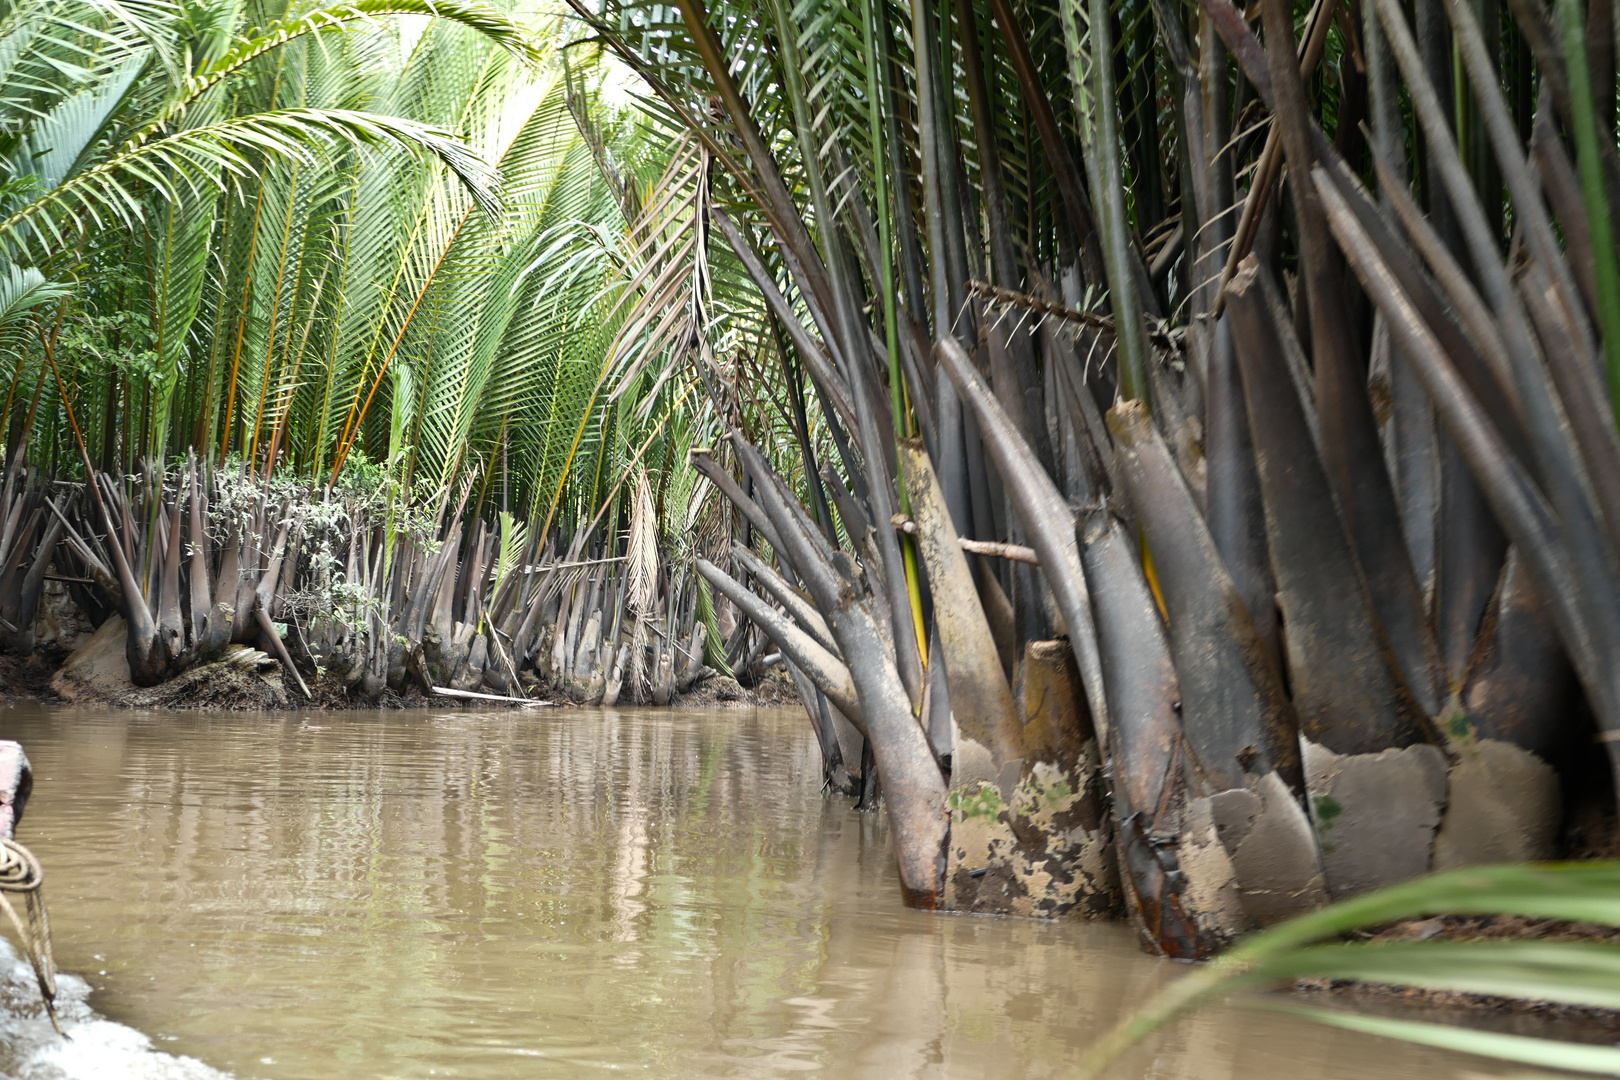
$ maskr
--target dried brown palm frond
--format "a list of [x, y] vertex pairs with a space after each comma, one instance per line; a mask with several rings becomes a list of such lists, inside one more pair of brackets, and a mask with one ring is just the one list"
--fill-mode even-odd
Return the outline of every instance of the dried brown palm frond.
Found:
[[651, 618], [655, 613], [659, 565], [657, 523], [651, 488], [644, 468], [638, 468], [632, 502], [626, 560], [626, 580], [627, 602], [639, 618]]

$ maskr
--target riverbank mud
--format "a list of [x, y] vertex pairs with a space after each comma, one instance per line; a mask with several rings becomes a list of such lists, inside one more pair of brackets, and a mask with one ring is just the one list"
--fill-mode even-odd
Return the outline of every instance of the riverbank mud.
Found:
[[[384, 685], [369, 697], [364, 688], [318, 668], [303, 673], [311, 695], [307, 697], [286, 678], [286, 668], [270, 653], [248, 645], [230, 644], [217, 660], [199, 665], [155, 687], [135, 686], [126, 655], [125, 621], [115, 614], [93, 630], [84, 627], [69, 640], [74, 649], [64, 649], [55, 638], [28, 656], [0, 655], [0, 700], [156, 709], [259, 711], [310, 709], [343, 711], [414, 708], [470, 708], [482, 710], [521, 706], [496, 700], [463, 701], [427, 694], [411, 683], [398, 692]], [[772, 706], [796, 701], [795, 692], [784, 671], [770, 668], [748, 688], [729, 676], [712, 673], [694, 680], [686, 691], [671, 694], [669, 706], [715, 708]], [[529, 699], [552, 706], [581, 706], [593, 704], [587, 687], [548, 686], [534, 679], [523, 688]]]

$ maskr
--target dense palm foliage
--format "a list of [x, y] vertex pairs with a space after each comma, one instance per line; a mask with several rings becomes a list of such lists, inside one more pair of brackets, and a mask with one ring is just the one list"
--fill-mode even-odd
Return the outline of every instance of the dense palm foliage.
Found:
[[[24, 647], [58, 543], [81, 608], [126, 616], [132, 676], [156, 683], [251, 641], [307, 669], [402, 688], [401, 640], [418, 647], [429, 615], [458, 662], [418, 681], [480, 685], [481, 671], [456, 671], [474, 648], [449, 644], [463, 624], [495, 654], [494, 629], [514, 606], [533, 653], [542, 652], [538, 599], [583, 608], [580, 557], [591, 537], [603, 556], [619, 554], [650, 464], [662, 528], [642, 553], [635, 620], [676, 617], [658, 561], [704, 536], [685, 450], [701, 437], [708, 402], [682, 364], [693, 331], [637, 319], [637, 297], [670, 287], [669, 268], [682, 269], [696, 309], [710, 302], [708, 280], [681, 267], [693, 173], [692, 149], [657, 123], [599, 101], [601, 50], [574, 46], [554, 15], [512, 16], [478, 4], [364, 1], [323, 5], [20, 3], [3, 15], [6, 173], [0, 224], [5, 280], [0, 329], [8, 341], [6, 547], [15, 568], [5, 587], [14, 643]], [[444, 598], [408, 619], [431, 557], [453, 536]], [[599, 588], [608, 560], [585, 577], [618, 632], [626, 583]], [[533, 563], [561, 528], [568, 567], [539, 585]], [[51, 476], [93, 481], [76, 494], [49, 489]], [[520, 685], [510, 656], [495, 689]], [[682, 616], [691, 622], [698, 590], [686, 583]], [[493, 590], [470, 578], [496, 572]]]
[[[74, 290], [70, 303], [12, 302], [17, 319], [29, 304], [35, 348], [18, 349], [9, 407], [12, 446], [31, 435], [36, 460], [72, 464], [70, 407], [94, 467], [121, 473], [194, 447], [214, 459], [274, 457], [304, 476], [330, 480], [351, 453], [401, 466], [402, 482], [442, 485], [473, 463], [497, 464], [505, 498], [546, 506], [574, 447], [546, 442], [550, 418], [586, 408], [612, 330], [603, 316], [618, 276], [620, 213], [573, 116], [561, 65], [502, 14], [473, 6], [366, 3], [244, 12], [233, 7], [99, 12], [48, 6], [12, 12], [26, 64], [10, 72], [14, 153], [6, 230], [12, 260]], [[51, 62], [81, 65], [75, 79], [41, 77]], [[435, 19], [384, 25], [380, 17], [431, 11]]]
[[859, 745], [886, 794], [904, 884], [915, 902], [981, 910], [1110, 911], [1121, 899], [1155, 948], [1201, 956], [1246, 928], [1430, 868], [1551, 854], [1558, 842], [1562, 765], [1589, 760], [1590, 717], [1619, 754], [1620, 445], [1614, 420], [1620, 297], [1610, 201], [1620, 189], [1612, 5], [1560, 5], [1324, 0], [1307, 7], [1268, 0], [1243, 13], [1227, 0], [952, 4], [578, 1], [573, 9], [650, 87], [650, 110], [698, 139], [708, 170], [706, 220], [766, 300], [792, 454], [741, 417], [727, 443], [693, 458], [748, 522], [726, 560], [697, 568], [774, 639], [791, 664], [835, 782]]

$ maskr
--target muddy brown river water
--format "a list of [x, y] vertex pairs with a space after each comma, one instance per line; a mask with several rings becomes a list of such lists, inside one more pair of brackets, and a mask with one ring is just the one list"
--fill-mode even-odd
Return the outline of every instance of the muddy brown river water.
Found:
[[[819, 791], [818, 756], [803, 714], [794, 710], [331, 713], [214, 716], [30, 707], [0, 710], [0, 736], [23, 741], [38, 778], [19, 836], [44, 862], [59, 967], [85, 977], [96, 1014], [69, 1050], [26, 1045], [21, 1020], [0, 1022], [14, 1076], [312, 1078], [573, 1078], [632, 1072], [656, 1078], [826, 1076], [844, 1080], [1064, 1077], [1090, 1039], [1181, 968], [1142, 956], [1125, 927], [940, 916], [903, 910], [883, 821]], [[1401, 1080], [1456, 1076], [1480, 1063], [1247, 1010], [1216, 1010], [1186, 1020], [1118, 1066], [1116, 1077], [1173, 1080]]]

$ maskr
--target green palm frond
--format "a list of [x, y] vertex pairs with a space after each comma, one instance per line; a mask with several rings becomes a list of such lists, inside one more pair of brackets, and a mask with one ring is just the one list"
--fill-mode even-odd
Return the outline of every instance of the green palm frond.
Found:
[[171, 201], [219, 183], [222, 176], [239, 180], [251, 176], [266, 158], [318, 167], [326, 153], [338, 148], [418, 149], [437, 157], [457, 176], [488, 213], [499, 213], [498, 180], [491, 168], [448, 132], [413, 120], [345, 110], [285, 109], [228, 119], [209, 126], [186, 131], [127, 150], [83, 172], [0, 221], [0, 245], [15, 247], [32, 236], [52, 247], [65, 243], [69, 235], [112, 225], [132, 226], [145, 218], [144, 195], [148, 189]]
[[171, 201], [163, 218], [153, 268], [153, 321], [156, 328], [157, 392], [154, 396], [153, 414], [156, 424], [152, 438], [154, 445], [166, 446], [172, 407], [191, 328], [201, 304], [206, 275], [209, 241], [213, 232], [215, 200], [212, 192], [186, 191], [184, 197]]
[[456, 0], [357, 0], [303, 11], [252, 31], [249, 37], [237, 43], [227, 54], [204, 66], [186, 81], [179, 94], [130, 140], [132, 148], [179, 120], [190, 106], [212, 89], [263, 55], [303, 37], [346, 28], [353, 22], [375, 23], [380, 18], [395, 15], [425, 15], [470, 28], [523, 59], [534, 63], [544, 55], [540, 45], [505, 14], [488, 6]]
[[10, 170], [14, 176], [32, 176], [40, 187], [48, 189], [58, 186], [74, 173], [95, 147], [151, 58], [149, 51], [136, 53], [108, 72], [105, 77], [58, 102], [31, 124], [14, 157]]
[[[1532, 941], [1473, 943], [1403, 942], [1351, 944], [1333, 940], [1352, 931], [1434, 914], [1506, 915], [1620, 926], [1620, 863], [1583, 863], [1478, 867], [1438, 874], [1391, 887], [1296, 918], [1251, 937], [1210, 964], [1176, 981], [1130, 1014], [1089, 1053], [1078, 1075], [1093, 1078], [1128, 1048], [1175, 1019], [1241, 989], [1271, 986], [1304, 976], [1345, 979], [1610, 1008], [1620, 1005], [1615, 989], [1620, 953], [1613, 945]], [[1487, 1034], [1476, 1030], [1296, 1006], [1264, 998], [1249, 998], [1247, 1004], [1284, 1009], [1320, 1022], [1501, 1059], [1611, 1075], [1620, 1065], [1620, 1053], [1609, 1047], [1582, 1046], [1550, 1038]]]
[[0, 277], [0, 335], [6, 335], [31, 311], [44, 305], [59, 301], [71, 295], [72, 291], [69, 285], [48, 280], [38, 268], [13, 265], [6, 266], [4, 275]]

